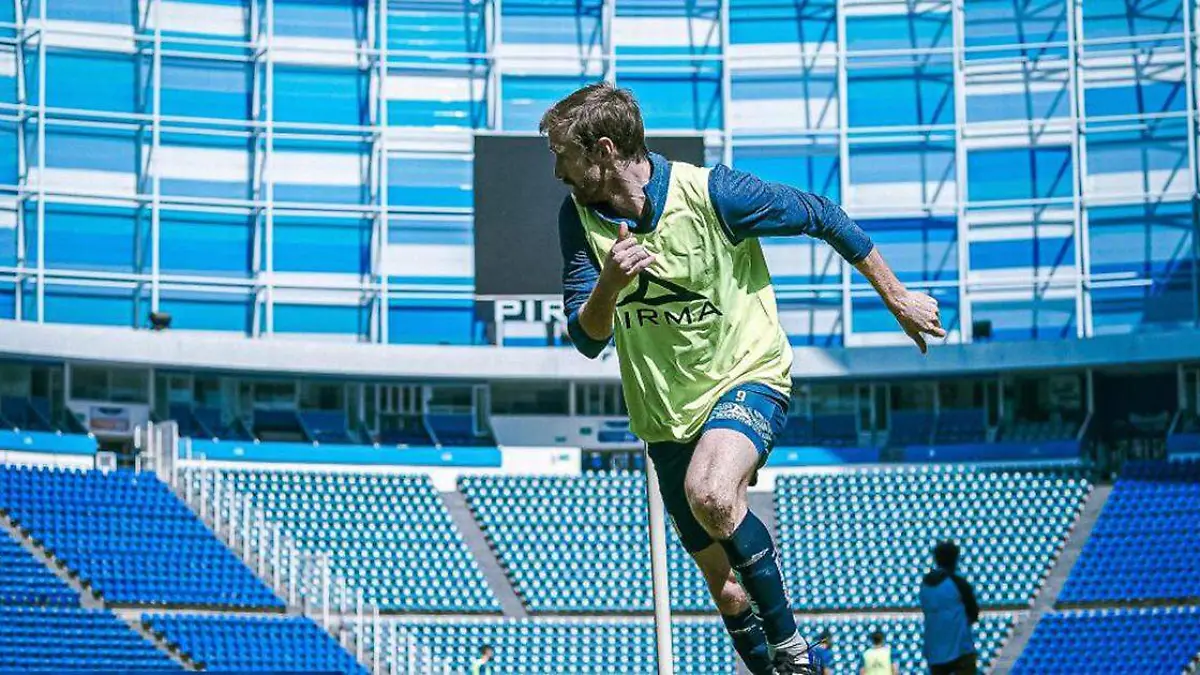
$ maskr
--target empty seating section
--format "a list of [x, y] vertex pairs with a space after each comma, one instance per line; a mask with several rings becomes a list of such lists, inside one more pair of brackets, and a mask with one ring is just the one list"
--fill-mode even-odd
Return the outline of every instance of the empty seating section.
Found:
[[982, 606], [1021, 606], [1030, 600], [1056, 554], [1091, 487], [1066, 472], [1019, 472], [967, 467], [923, 467], [909, 469], [861, 470], [779, 477], [776, 482], [777, 524], [783, 565], [798, 609], [848, 610], [916, 606], [919, 580], [932, 567], [931, 548], [941, 538], [954, 538], [964, 550], [960, 569], [973, 583]]
[[471, 414], [429, 414], [427, 418], [429, 427], [440, 444], [452, 446], [472, 446], [495, 445], [495, 442], [488, 433], [476, 434], [474, 422], [476, 418]]
[[110, 603], [264, 607], [281, 607], [283, 603], [174, 496], [166, 485], [148, 473], [86, 471], [0, 466], [0, 507], [31, 537]]
[[940, 411], [937, 419], [936, 442], [943, 444], [976, 443], [985, 442], [987, 435], [987, 425], [985, 412], [981, 409], [946, 409]]
[[381, 417], [381, 428], [379, 439], [380, 444], [395, 445], [429, 446], [434, 445], [434, 441], [425, 422], [425, 418], [420, 415], [414, 414], [410, 415], [393, 415]]
[[348, 444], [355, 443], [356, 439], [352, 437], [345, 413], [336, 411], [303, 411], [299, 413], [300, 421], [306, 436], [314, 442], [334, 444]]
[[1200, 567], [1196, 564], [1200, 543], [1200, 461], [1185, 462], [1131, 462], [1122, 472], [1059, 598], [1059, 603], [1120, 602], [1136, 599], [1200, 599]]
[[1044, 421], [1015, 421], [1001, 428], [999, 440], [1028, 443], [1073, 439], [1077, 436], [1080, 425], [1078, 421], [1067, 419], [1055, 419]]
[[802, 446], [817, 445], [833, 447], [853, 447], [859, 445], [857, 423], [854, 414], [825, 414], [816, 416], [794, 415], [789, 417], [787, 425], [776, 441], [779, 446], [797, 445]]
[[148, 615], [143, 617], [143, 622], [170, 642], [177, 645], [195, 661], [204, 665], [207, 672], [223, 671], [291, 673], [308, 672], [325, 674], [366, 675], [366, 670], [324, 630], [312, 621], [303, 617], [278, 618], [274, 617]]
[[[497, 672], [515, 675], [554, 672], [585, 674], [654, 673], [654, 633], [652, 621], [644, 617], [611, 620], [579, 620], [559, 621], [543, 619], [474, 621], [446, 620], [403, 622], [415, 639], [452, 668], [466, 668], [483, 643], [495, 647]], [[862, 650], [869, 646], [869, 635], [877, 629], [885, 632], [902, 673], [928, 672], [921, 655], [921, 620], [919, 616], [889, 619], [839, 618], [820, 620], [802, 616], [798, 622], [801, 633], [810, 637], [829, 629], [834, 639], [834, 673], [858, 672]], [[692, 675], [732, 675], [737, 672], [734, 652], [721, 623], [714, 619], [675, 619], [671, 622], [676, 672]], [[985, 615], [975, 628], [976, 642], [982, 665], [986, 668], [1011, 630], [1013, 617], [1006, 615]]]
[[23, 397], [5, 396], [0, 399], [0, 415], [9, 426], [26, 430], [39, 431], [50, 431], [54, 430], [49, 413], [49, 402], [42, 398], [45, 406], [36, 406], [32, 404], [31, 400]]
[[936, 418], [932, 411], [898, 411], [892, 413], [888, 438], [888, 445], [892, 447], [899, 447], [911, 445], [927, 445], [933, 442], [933, 436]]
[[1074, 675], [1082, 673], [1182, 673], [1200, 650], [1200, 607], [1174, 608], [1099, 610], [1050, 613], [1042, 617], [1031, 638], [1011, 671], [1015, 675]]
[[186, 406], [180, 406], [179, 411], [174, 404], [171, 408], [171, 415], [178, 420], [186, 420], [186, 427], [190, 430], [185, 432], [183, 423], [180, 434], [200, 438], [217, 438], [233, 440], [251, 440], [251, 435], [243, 423], [238, 418], [226, 422], [220, 409], [211, 407], [196, 407], [189, 410]]
[[[549, 612], [618, 612], [651, 610], [652, 606], [645, 479], [635, 474], [612, 473], [597, 477], [468, 476], [460, 479], [459, 487], [519, 593], [531, 610]], [[672, 532], [668, 534], [668, 561], [671, 578], [672, 606], [677, 610], [710, 610], [713, 606], [702, 577]]]
[[183, 672], [182, 668], [113, 615], [103, 610], [82, 609], [77, 607], [23, 608], [0, 606], [0, 672], [24, 673], [47, 672]]
[[304, 552], [329, 555], [331, 570], [352, 588], [362, 588], [366, 600], [388, 610], [482, 612], [499, 610], [499, 605], [428, 476], [274, 471], [232, 471], [221, 474], [223, 483], [246, 496]]
[[77, 605], [79, 601], [78, 594], [49, 570], [37, 559], [6, 534], [0, 533], [0, 606], [36, 606]]
[[[508, 675], [540, 675], [544, 673], [570, 673], [574, 675], [611, 675], [617, 673], [655, 673], [655, 648], [653, 622], [642, 618], [574, 620], [492, 620], [481, 622], [446, 620], [403, 623], [413, 638], [456, 671], [467, 672], [481, 645], [490, 644], [495, 650], [496, 671]], [[676, 620], [672, 624], [675, 668], [678, 673], [692, 675], [731, 675], [735, 673], [735, 654], [721, 623], [716, 620]]]
[[295, 410], [285, 409], [281, 410], [271, 409], [254, 409], [252, 429], [255, 437], [261, 440], [270, 441], [300, 442], [312, 440], [307, 438], [299, 416]]

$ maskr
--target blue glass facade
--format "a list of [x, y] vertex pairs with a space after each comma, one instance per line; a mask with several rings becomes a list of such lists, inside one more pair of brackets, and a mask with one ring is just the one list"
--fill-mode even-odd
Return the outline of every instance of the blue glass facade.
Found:
[[[363, 0], [140, 0], [18, 0], [0, 9], [0, 318], [141, 327], [152, 309], [173, 313], [177, 329], [397, 343], [468, 344], [482, 339], [474, 318], [471, 136], [478, 131], [531, 133], [546, 106], [579, 85], [604, 77], [635, 90], [652, 131], [702, 131], [710, 159], [834, 197], [872, 234], [905, 283], [937, 295], [953, 339], [971, 340], [973, 322], [990, 321], [994, 340], [1059, 339], [1197, 325], [1196, 6], [1190, 1], [1073, 0], [1036, 4], [1004, 1], [780, 0]], [[781, 238], [767, 243], [785, 326], [796, 345], [868, 345], [904, 340], [868, 285], [824, 245]]]

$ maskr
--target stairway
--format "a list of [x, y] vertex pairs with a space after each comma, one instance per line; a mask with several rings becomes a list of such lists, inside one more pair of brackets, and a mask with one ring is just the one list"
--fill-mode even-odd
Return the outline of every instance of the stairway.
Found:
[[1095, 486], [1086, 500], [1062, 550], [1039, 591], [1030, 610], [1015, 628], [1013, 633], [1001, 649], [992, 667], [992, 674], [1003, 675], [1010, 671], [1027, 644], [1042, 616], [1052, 610], [1072, 568], [1078, 559], [1112, 490], [1112, 485]]
[[506, 617], [523, 618], [528, 617], [528, 612], [523, 602], [515, 590], [506, 572], [496, 556], [485, 535], [466, 502], [466, 498], [461, 492], [453, 491], [440, 494], [457, 528], [464, 538], [474, 558], [479, 565], [489, 586], [499, 602]]

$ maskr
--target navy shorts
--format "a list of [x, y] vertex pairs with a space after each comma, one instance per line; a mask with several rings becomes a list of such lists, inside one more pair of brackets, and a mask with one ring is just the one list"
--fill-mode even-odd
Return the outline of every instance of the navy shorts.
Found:
[[[741, 433], [753, 442], [759, 453], [759, 468], [765, 463], [773, 446], [775, 437], [784, 429], [790, 398], [761, 383], [747, 383], [733, 388], [719, 399], [702, 428], [700, 435], [711, 429], [730, 429]], [[696, 553], [710, 546], [714, 541], [695, 518], [688, 503], [684, 488], [684, 482], [699, 436], [688, 443], [665, 442], [649, 444], [648, 451], [657, 473], [665, 508], [685, 549], [690, 553]]]

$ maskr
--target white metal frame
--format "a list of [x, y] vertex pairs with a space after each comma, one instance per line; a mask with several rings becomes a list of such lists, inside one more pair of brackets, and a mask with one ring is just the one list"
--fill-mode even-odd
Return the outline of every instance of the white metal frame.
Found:
[[[368, 34], [356, 51], [372, 77], [372, 120], [366, 126], [277, 122], [274, 109], [274, 0], [251, 1], [248, 32], [243, 39], [164, 37], [160, 24], [131, 36], [136, 53], [150, 52], [150, 109], [131, 114], [65, 109], [47, 101], [47, 31], [59, 36], [91, 36], [86, 24], [48, 25], [45, 2], [32, 19], [24, 15], [25, 1], [15, 0], [13, 49], [17, 59], [17, 102], [0, 104], [0, 115], [16, 120], [18, 184], [0, 188], [16, 195], [18, 258], [13, 266], [0, 266], [0, 275], [15, 279], [16, 319], [41, 322], [46, 320], [46, 291], [48, 283], [111, 288], [149, 287], [150, 309], [159, 309], [164, 290], [238, 294], [254, 298], [254, 334], [271, 335], [278, 289], [357, 291], [374, 309], [369, 340], [389, 343], [389, 301], [397, 294], [416, 297], [418, 290], [389, 285], [385, 265], [389, 217], [416, 213], [463, 217], [470, 208], [412, 208], [388, 202], [389, 159], [404, 154], [388, 133], [388, 102], [383, 93], [393, 59], [407, 67], [419, 50], [390, 48], [387, 38], [389, 14], [385, 0], [376, 0], [367, 10]], [[964, 42], [964, 6], [961, 0], [951, 2], [953, 44], [949, 47], [847, 51], [846, 46], [846, 4], [872, 4], [850, 0], [835, 0], [837, 43], [835, 53], [838, 129], [808, 129], [768, 138], [736, 138], [728, 121], [721, 129], [721, 160], [732, 164], [735, 143], [739, 146], [803, 144], [814, 138], [836, 138], [842, 199], [850, 198], [847, 57], [851, 55], [878, 59], [862, 68], [912, 62], [912, 56], [953, 58], [957, 123], [854, 129], [856, 145], [936, 138], [955, 141], [959, 271], [958, 281], [928, 284], [929, 289], [956, 288], [964, 339], [969, 338], [972, 294], [993, 282], [968, 284], [969, 252], [966, 215], [974, 207], [1064, 206], [1072, 209], [1075, 252], [1074, 290], [1080, 337], [1092, 334], [1092, 287], [1146, 286], [1153, 281], [1090, 274], [1088, 209], [1098, 205], [1139, 203], [1147, 199], [1182, 202], [1200, 195], [1198, 128], [1196, 8], [1193, 0], [1183, 0], [1183, 31], [1178, 33], [1088, 39], [1082, 30], [1082, 0], [1069, 0], [1067, 40], [1022, 45], [1067, 50], [1074, 195], [1064, 198], [981, 202], [968, 199], [963, 125], [965, 105], [964, 63], [967, 55], [1010, 61], [1006, 45], [966, 46]], [[1142, 123], [1187, 119], [1189, 191], [1147, 196], [1144, 189], [1130, 188], [1128, 195], [1087, 195], [1087, 123], [1104, 122], [1107, 129], [1135, 129]], [[1185, 61], [1186, 111], [1088, 118], [1083, 108], [1083, 46], [1127, 47], [1121, 53], [1179, 39]], [[150, 208], [149, 270], [121, 273], [47, 267], [45, 209], [50, 204], [104, 204], [118, 201]], [[276, 138], [345, 139], [352, 136], [371, 143], [373, 199], [364, 204], [276, 203], [271, 168]], [[331, 218], [372, 219], [371, 271], [354, 283], [315, 278], [300, 284], [274, 279], [274, 222], [277, 207], [292, 213], [318, 213]], [[150, 129], [149, 154], [139, 171], [150, 171], [148, 193], [129, 195], [87, 187], [61, 189], [45, 182], [47, 129], [63, 125], [115, 130]], [[254, 268], [246, 279], [162, 273], [160, 251], [163, 209], [254, 215]], [[163, 193], [158, 168], [164, 131], [224, 137], [255, 136], [251, 199], [194, 198]], [[165, 114], [162, 105], [163, 58], [176, 56], [248, 63], [254, 75], [252, 119], [228, 121]], [[491, 0], [482, 8], [486, 45], [481, 52], [438, 53], [444, 57], [482, 59], [487, 65], [489, 123], [493, 130], [503, 132], [502, 0]], [[730, 0], [721, 0], [718, 13], [720, 53], [677, 56], [638, 56], [638, 61], [720, 62], [721, 100], [727, 115], [731, 105]], [[853, 344], [853, 293], [866, 290], [844, 263], [837, 283], [788, 286], [787, 293], [841, 292], [844, 339]], [[615, 81], [617, 65], [613, 28], [617, 0], [604, 0], [600, 6], [605, 80]], [[852, 203], [847, 210], [856, 218], [895, 214], [892, 205]], [[247, 56], [185, 50], [191, 45], [245, 48]], [[36, 103], [31, 103], [24, 63], [36, 57]], [[1034, 119], [997, 128], [996, 134], [1015, 133], [1042, 123]], [[741, 54], [735, 63], [753, 67], [757, 60], [780, 57]], [[1025, 277], [995, 280], [996, 287], [1040, 282]], [[1193, 256], [1200, 260], [1200, 236], [1193, 236]], [[36, 232], [36, 247], [26, 255], [28, 236]], [[1200, 284], [1200, 265], [1192, 265], [1193, 285]], [[161, 0], [150, 0], [148, 15], [160, 10]], [[34, 163], [26, 155], [31, 145], [38, 150]], [[35, 201], [26, 231], [26, 219], [31, 199]], [[1195, 311], [1200, 326], [1200, 296]], [[37, 137], [28, 139], [31, 123]]]

